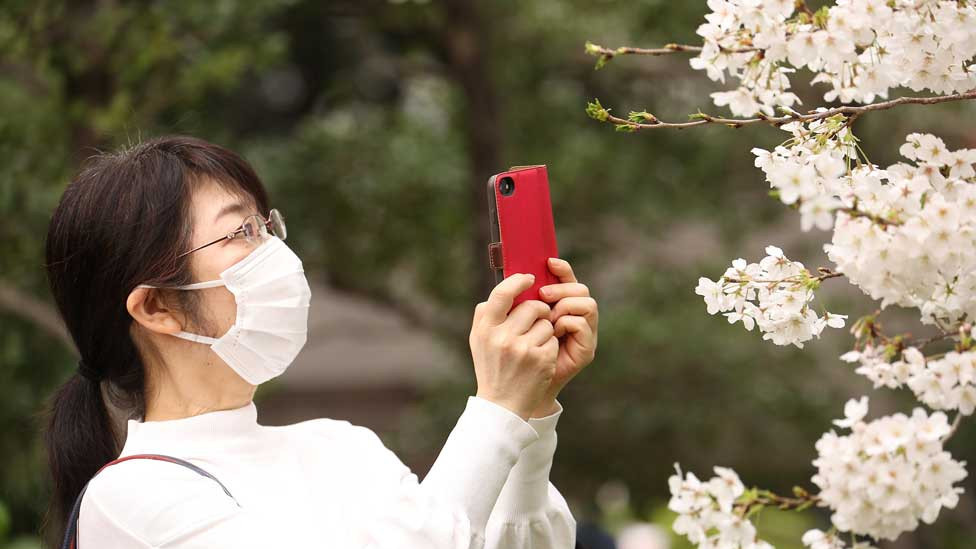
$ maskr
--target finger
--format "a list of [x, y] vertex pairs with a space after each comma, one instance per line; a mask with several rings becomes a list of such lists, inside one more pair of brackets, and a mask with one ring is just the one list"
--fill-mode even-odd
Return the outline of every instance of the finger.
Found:
[[550, 360], [557, 358], [559, 353], [559, 340], [554, 336], [550, 336], [542, 345], [530, 348], [530, 353], [534, 353], [540, 359], [544, 358]]
[[585, 347], [593, 340], [593, 333], [588, 324], [582, 317], [566, 315], [560, 318], [554, 325], [554, 336], [560, 338], [566, 335], [573, 335], [576, 340]]
[[554, 335], [548, 339], [540, 348], [543, 349], [544, 354], [550, 356], [558, 356], [559, 348], [559, 342], [558, 338]]
[[585, 284], [577, 282], [570, 283], [563, 283], [547, 285], [540, 288], [540, 296], [544, 301], [549, 302], [557, 301], [565, 297], [572, 296], [590, 296], [588, 288]]
[[472, 325], [477, 325], [480, 321], [484, 314], [485, 307], [487, 306], [486, 302], [480, 302], [475, 306], [474, 311]]
[[563, 316], [568, 315], [579, 316], [584, 318], [594, 332], [597, 330], [598, 322], [598, 309], [596, 301], [591, 297], [566, 297], [557, 302], [552, 309], [549, 320], [554, 323]]
[[492, 325], [498, 325], [505, 321], [516, 297], [521, 293], [531, 287], [534, 282], [534, 275], [517, 273], [503, 279], [491, 292], [487, 300], [481, 318]]
[[512, 310], [508, 317], [502, 324], [505, 329], [509, 330], [516, 335], [521, 335], [528, 332], [537, 319], [548, 319], [550, 313], [550, 309], [549, 305], [538, 300], [526, 300], [521, 303]]
[[565, 260], [558, 258], [549, 258], [548, 260], [549, 270], [559, 278], [560, 282], [578, 282], [569, 263]]
[[540, 346], [546, 343], [554, 334], [554, 328], [551, 322], [545, 318], [538, 318], [529, 330], [524, 336], [532, 346]]

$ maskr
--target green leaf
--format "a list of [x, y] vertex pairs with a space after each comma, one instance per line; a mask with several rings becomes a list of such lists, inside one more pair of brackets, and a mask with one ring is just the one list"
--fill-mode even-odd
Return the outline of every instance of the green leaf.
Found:
[[813, 500], [808, 500], [800, 505], [794, 510], [798, 512], [805, 510], [812, 506], [814, 502]]
[[748, 519], [754, 515], [762, 511], [764, 507], [761, 505], [757, 505], [755, 506], [750, 508], [748, 512], [747, 513], [745, 518]]
[[888, 344], [884, 346], [884, 354], [885, 360], [890, 362], [897, 354], [897, 350], [895, 346], [896, 345]]
[[652, 114], [645, 111], [630, 111], [628, 118], [631, 122], [639, 123], [645, 122], [654, 123], [658, 122], [658, 119]]
[[829, 7], [825, 5], [816, 11], [813, 18], [814, 24], [822, 28], [826, 28], [827, 22], [829, 18]]
[[609, 109], [605, 109], [600, 103], [598, 99], [594, 99], [594, 101], [587, 104], [586, 112], [590, 117], [602, 122], [607, 120], [609, 113]]

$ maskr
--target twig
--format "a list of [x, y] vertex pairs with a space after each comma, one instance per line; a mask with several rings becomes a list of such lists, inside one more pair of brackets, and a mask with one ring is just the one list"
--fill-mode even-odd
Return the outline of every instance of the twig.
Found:
[[813, 17], [814, 13], [806, 4], [805, 0], [797, 0], [795, 3], [795, 8], [800, 11], [807, 14], [807, 15]]
[[951, 425], [950, 430], [943, 438], [942, 441], [943, 443], [950, 439], [955, 433], [960, 425], [963, 414], [958, 412], [957, 413]]
[[[804, 279], [796, 280], [788, 279], [773, 280], [751, 279], [747, 280], [732, 278], [724, 278], [725, 283], [769, 283], [773, 284], [784, 283], [791, 283], [798, 284], [804, 282]], [[844, 273], [831, 271], [829, 268], [819, 267], [817, 271], [823, 273], [815, 277], [812, 277], [808, 280], [817, 280], [818, 282], [826, 279], [844, 276]]]
[[746, 502], [741, 502], [735, 505], [743, 517], [748, 516], [752, 508], [756, 506], [775, 506], [782, 510], [787, 510], [791, 509], [802, 510], [820, 501], [820, 496], [808, 493], [804, 490], [801, 496], [793, 498], [776, 495], [770, 491], [764, 490], [761, 495], [750, 501]]
[[817, 271], [823, 273], [813, 279], [820, 281], [831, 278], [844, 276], [844, 273], [832, 271], [829, 268], [819, 267]]
[[945, 339], [954, 337], [956, 335], [952, 333], [942, 333], [923, 339], [912, 340], [904, 341], [903, 344], [906, 348], [909, 347], [923, 348], [932, 343]]
[[588, 112], [590, 116], [598, 120], [611, 122], [620, 126], [627, 126], [634, 131], [642, 129], [671, 128], [681, 129], [709, 124], [721, 124], [736, 128], [749, 124], [766, 123], [776, 126], [795, 121], [808, 122], [828, 118], [837, 114], [859, 115], [869, 111], [886, 110], [903, 104], [931, 104], [976, 99], [976, 88], [967, 92], [933, 97], [902, 97], [887, 101], [859, 106], [848, 105], [825, 110], [820, 112], [812, 110], [805, 114], [795, 112], [781, 117], [771, 117], [760, 113], [756, 118], [739, 119], [719, 117], [703, 113], [689, 115], [698, 119], [687, 122], [662, 122], [648, 112], [651, 122], [641, 123], [620, 118], [609, 114], [609, 109], [604, 108], [597, 103], [591, 103]]
[[835, 209], [835, 211], [840, 211], [846, 213], [852, 217], [861, 217], [866, 218], [884, 227], [901, 225], [901, 222], [897, 221], [889, 220], [883, 217], [856, 209], [856, 208], [845, 207]]
[[[703, 48], [700, 46], [695, 46], [682, 44], [670, 43], [661, 48], [653, 48], [619, 47], [614, 49], [608, 48], [587, 42], [586, 47], [586, 51], [594, 55], [600, 55], [608, 60], [617, 55], [623, 55], [630, 54], [660, 56], [673, 53], [686, 52], [701, 52]], [[753, 47], [739, 48], [727, 48], [720, 45], [720, 51], [727, 53], [745, 53], [749, 52], [760, 51], [760, 48]]]

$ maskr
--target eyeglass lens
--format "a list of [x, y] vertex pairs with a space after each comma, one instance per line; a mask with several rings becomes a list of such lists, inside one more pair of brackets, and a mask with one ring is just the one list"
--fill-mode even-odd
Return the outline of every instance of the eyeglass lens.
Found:
[[287, 236], [287, 231], [283, 217], [277, 209], [272, 209], [269, 213], [269, 218], [271, 226], [271, 232], [276, 236], [282, 240], [285, 240]]
[[259, 239], [263, 239], [268, 234], [265, 225], [259, 217], [255, 216], [250, 216], [243, 222], [244, 236], [247, 241], [252, 242]]
[[259, 240], [263, 240], [269, 235], [268, 226], [270, 224], [270, 233], [282, 240], [286, 240], [287, 232], [283, 217], [277, 209], [272, 209], [269, 213], [269, 217], [267, 221], [257, 215], [253, 215], [246, 218], [243, 224], [243, 233], [246, 240], [252, 242]]

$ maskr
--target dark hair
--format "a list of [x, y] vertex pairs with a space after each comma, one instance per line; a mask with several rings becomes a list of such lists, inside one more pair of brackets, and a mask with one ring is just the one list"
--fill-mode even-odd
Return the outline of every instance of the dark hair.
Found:
[[[65, 521], [81, 489], [103, 465], [118, 457], [121, 447], [105, 402], [106, 393], [112, 404], [134, 417], [145, 414], [145, 361], [129, 332], [133, 320], [126, 308], [127, 295], [139, 284], [178, 285], [190, 283], [190, 255], [176, 259], [189, 246], [192, 233], [191, 198], [194, 189], [206, 181], [213, 181], [256, 206], [263, 215], [268, 214], [268, 199], [261, 181], [246, 160], [226, 148], [189, 136], [163, 136], [111, 153], [102, 153], [89, 158], [79, 173], [66, 188], [52, 216], [46, 240], [46, 267], [51, 291], [64, 322], [86, 367], [107, 382], [103, 384], [76, 372], [52, 396], [47, 409], [47, 428], [44, 436], [54, 492], [42, 527], [51, 546], [58, 546], [64, 534]], [[193, 292], [173, 291], [191, 319], [195, 311]]]

